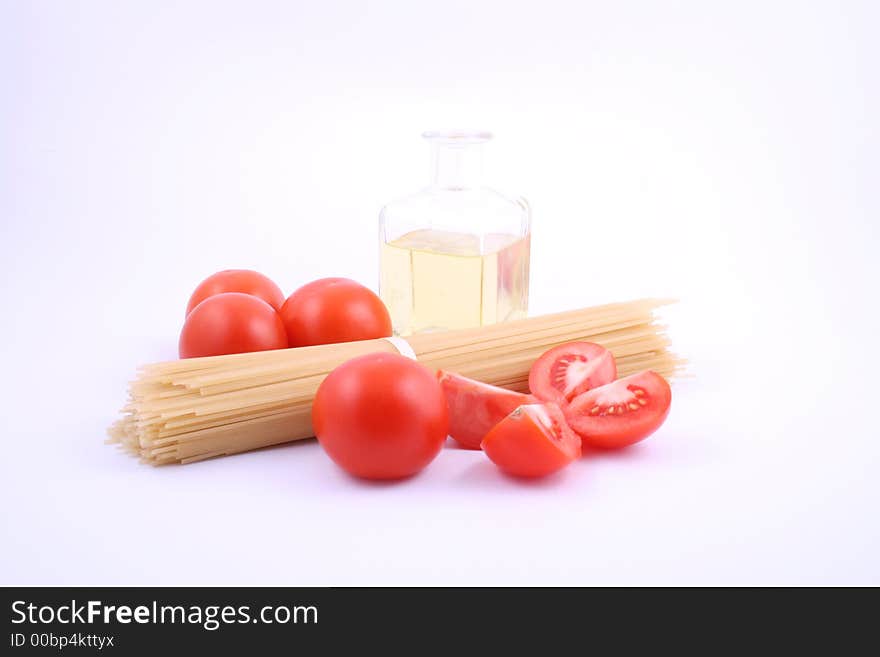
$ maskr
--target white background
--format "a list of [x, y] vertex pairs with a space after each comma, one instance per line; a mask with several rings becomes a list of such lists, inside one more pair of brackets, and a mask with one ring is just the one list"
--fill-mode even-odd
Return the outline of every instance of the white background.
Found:
[[[2, 418], [0, 584], [880, 584], [880, 432], [877, 427], [878, 264], [878, 5], [870, 2], [295, 2], [3, 2], [0, 6], [0, 203]], [[534, 207], [532, 314], [654, 294], [682, 300], [667, 316], [677, 350], [690, 358], [692, 379], [675, 385], [672, 415], [659, 433], [634, 449], [583, 460], [553, 479], [527, 484], [502, 477], [480, 453], [448, 449], [418, 478], [392, 485], [361, 483], [340, 472], [313, 441], [186, 466], [152, 469], [101, 443], [137, 364], [174, 357], [188, 293], [208, 273], [233, 266], [260, 269], [289, 291], [327, 274], [353, 277], [374, 287], [377, 277], [376, 221], [381, 205], [426, 183], [429, 164], [420, 131], [451, 126], [494, 130], [485, 173], [498, 189], [528, 197]]]

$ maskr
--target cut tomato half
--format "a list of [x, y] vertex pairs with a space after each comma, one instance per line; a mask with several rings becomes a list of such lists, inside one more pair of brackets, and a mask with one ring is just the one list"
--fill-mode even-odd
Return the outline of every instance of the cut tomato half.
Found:
[[557, 404], [547, 403], [520, 406], [488, 432], [481, 444], [484, 453], [502, 470], [513, 475], [523, 477], [540, 477], [556, 472], [581, 456], [581, 440], [566, 423], [565, 417]]
[[576, 397], [565, 409], [565, 416], [571, 427], [581, 436], [584, 445], [606, 448], [614, 448], [627, 446], [646, 438], [660, 427], [668, 414], [671, 402], [671, 390], [665, 379], [655, 372], [648, 370], [588, 391]]
[[570, 342], [553, 348], [544, 353], [532, 366], [529, 375], [529, 387], [532, 393], [541, 400], [554, 402], [564, 405], [578, 395], [588, 390], [614, 381], [617, 375], [616, 365], [612, 352], [598, 344], [586, 342]]
[[449, 434], [462, 446], [469, 449], [479, 449], [481, 440], [492, 428], [520, 405], [532, 403], [537, 400], [531, 395], [515, 392], [441, 370], [437, 375], [446, 398], [449, 414]]

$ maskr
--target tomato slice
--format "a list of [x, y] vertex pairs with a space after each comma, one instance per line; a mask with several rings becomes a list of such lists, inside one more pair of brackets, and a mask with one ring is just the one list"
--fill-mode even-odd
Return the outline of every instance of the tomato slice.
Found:
[[446, 398], [449, 414], [449, 434], [463, 447], [470, 449], [480, 449], [480, 442], [491, 429], [519, 406], [537, 401], [532, 395], [520, 393], [488, 384], [449, 372], [439, 370], [437, 376]]
[[576, 397], [565, 409], [565, 416], [570, 425], [581, 437], [584, 445], [606, 448], [615, 448], [630, 445], [647, 437], [659, 428], [668, 414], [671, 401], [671, 390], [665, 379], [655, 372], [648, 370], [618, 380], [611, 383], [588, 391]]
[[559, 406], [553, 403], [541, 404], [531, 404], [520, 406], [488, 432], [480, 445], [488, 457], [502, 470], [512, 475], [524, 477], [540, 477], [556, 472], [579, 457], [581, 453], [581, 440], [569, 427]]
[[571, 342], [554, 347], [543, 354], [533, 365], [529, 374], [529, 387], [532, 393], [541, 400], [554, 402], [564, 405], [578, 395], [588, 390], [614, 381], [617, 376], [616, 364], [611, 352], [600, 345], [588, 342]]

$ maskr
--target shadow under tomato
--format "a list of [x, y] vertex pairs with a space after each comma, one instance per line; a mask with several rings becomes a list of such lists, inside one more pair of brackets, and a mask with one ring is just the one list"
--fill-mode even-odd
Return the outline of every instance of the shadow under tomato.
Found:
[[459, 451], [472, 452], [478, 452], [482, 451], [478, 448], [472, 449], [464, 447], [454, 439], [448, 436], [443, 446], [443, 449], [455, 450]]
[[342, 472], [342, 476], [349, 482], [368, 488], [380, 489], [393, 487], [404, 484], [415, 479], [422, 471], [403, 477], [388, 479], [372, 479], [355, 476], [339, 468]]
[[620, 460], [636, 460], [647, 456], [648, 450], [646, 450], [644, 444], [640, 442], [625, 447], [615, 448], [605, 448], [589, 446], [582, 447], [582, 459], [615, 461]]
[[490, 487], [497, 490], [499, 483], [523, 488], [542, 489], [553, 489], [562, 486], [570, 473], [570, 466], [548, 476], [536, 478], [517, 477], [504, 472], [486, 459], [467, 467], [456, 479], [457, 483], [479, 487]]

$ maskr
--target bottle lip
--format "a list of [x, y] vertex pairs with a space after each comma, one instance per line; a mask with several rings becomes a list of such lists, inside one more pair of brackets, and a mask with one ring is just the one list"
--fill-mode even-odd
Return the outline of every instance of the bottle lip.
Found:
[[494, 138], [490, 131], [474, 130], [433, 130], [422, 133], [422, 137], [429, 141], [443, 143], [452, 145], [457, 144], [464, 145], [484, 143]]

